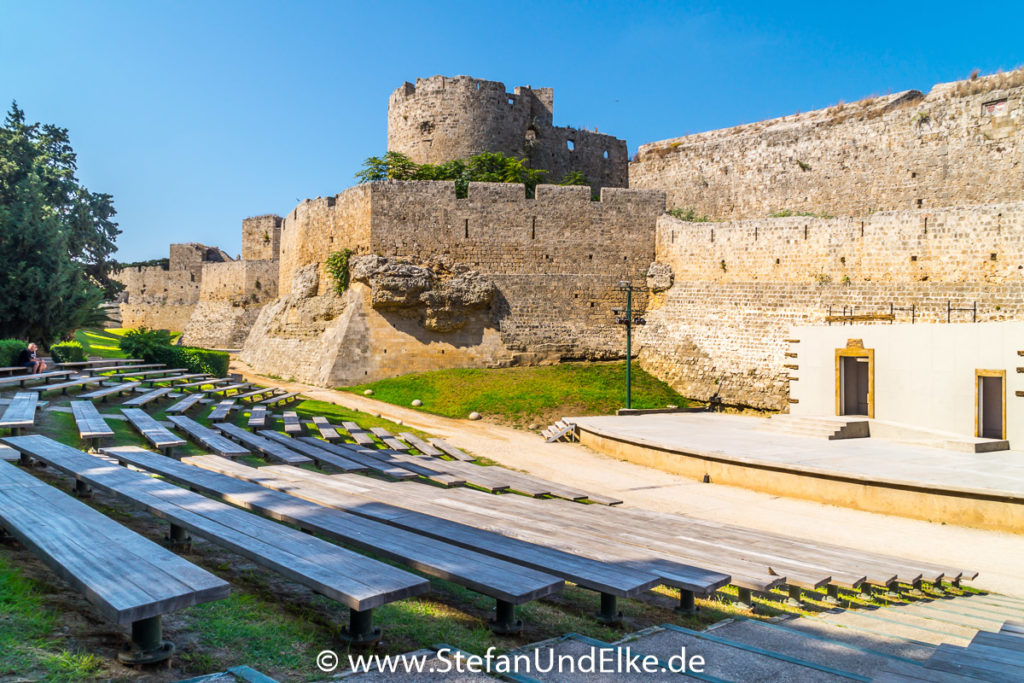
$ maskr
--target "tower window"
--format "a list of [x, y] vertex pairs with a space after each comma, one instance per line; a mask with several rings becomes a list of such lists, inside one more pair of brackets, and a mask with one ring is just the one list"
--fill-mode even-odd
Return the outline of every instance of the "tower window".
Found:
[[574, 143], [575, 142], [571, 140], [567, 140], [567, 148], [569, 151], [573, 151], [575, 147]]

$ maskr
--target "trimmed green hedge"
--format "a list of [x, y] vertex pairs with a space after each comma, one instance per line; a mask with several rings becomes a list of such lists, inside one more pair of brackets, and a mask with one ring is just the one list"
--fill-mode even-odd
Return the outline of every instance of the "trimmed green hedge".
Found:
[[12, 366], [18, 355], [27, 345], [25, 342], [14, 339], [0, 339], [0, 367], [8, 367]]
[[51, 356], [55, 362], [60, 363], [86, 361], [86, 356], [82, 344], [76, 341], [68, 341], [55, 344], [50, 348]]
[[150, 363], [162, 363], [170, 367], [185, 367], [194, 373], [206, 373], [223, 378], [228, 372], [229, 354], [225, 352], [185, 346], [175, 346], [170, 344], [170, 334], [165, 330], [151, 330], [144, 328], [135, 330], [129, 330], [122, 337], [119, 343], [121, 350], [129, 357], [141, 358]]

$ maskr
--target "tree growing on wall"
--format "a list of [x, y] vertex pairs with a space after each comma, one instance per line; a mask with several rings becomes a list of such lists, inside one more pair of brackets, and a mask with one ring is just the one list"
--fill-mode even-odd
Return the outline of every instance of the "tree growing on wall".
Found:
[[114, 242], [120, 231], [112, 219], [115, 214], [111, 195], [90, 192], [75, 178], [76, 160], [66, 129], [47, 124], [26, 123], [24, 112], [14, 102], [0, 129], [0, 288], [5, 293], [0, 299], [0, 336], [35, 340], [48, 344], [69, 334], [91, 317], [103, 298], [121, 288], [108, 277], [116, 263], [110, 257], [115, 248]]

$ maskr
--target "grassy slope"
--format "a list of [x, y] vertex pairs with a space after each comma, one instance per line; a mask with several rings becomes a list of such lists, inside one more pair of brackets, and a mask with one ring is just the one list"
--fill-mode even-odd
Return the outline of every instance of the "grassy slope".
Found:
[[[88, 357], [97, 356], [103, 358], [121, 358], [125, 356], [118, 346], [120, 339], [128, 330], [121, 328], [112, 328], [108, 329], [90, 329], [77, 330], [74, 339], [82, 344]], [[171, 333], [171, 341], [180, 337], [180, 333]]]
[[[422, 410], [450, 417], [463, 418], [475, 410], [490, 419], [521, 426], [531, 423], [545, 424], [567, 415], [608, 414], [625, 405], [625, 362], [605, 363], [566, 363], [548, 366], [489, 369], [451, 369], [412, 374], [342, 389], [358, 393], [372, 388], [373, 398], [408, 407], [415, 398], [423, 401]], [[633, 364], [632, 408], [663, 408], [667, 405], [685, 406], [688, 401], [665, 384]]]

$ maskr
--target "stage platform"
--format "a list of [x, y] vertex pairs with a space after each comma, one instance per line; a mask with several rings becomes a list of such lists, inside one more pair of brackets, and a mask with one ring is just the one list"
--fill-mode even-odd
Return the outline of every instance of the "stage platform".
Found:
[[900, 515], [934, 522], [1024, 533], [1024, 451], [1006, 450], [987, 453], [968, 453], [871, 438], [834, 440], [772, 432], [765, 418], [712, 413], [672, 413], [622, 416], [566, 418], [577, 424], [581, 442], [596, 451], [679, 475], [781, 495], [869, 511]]

